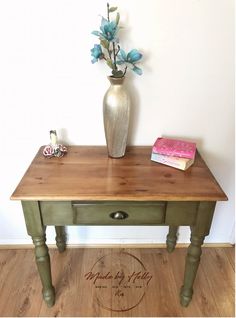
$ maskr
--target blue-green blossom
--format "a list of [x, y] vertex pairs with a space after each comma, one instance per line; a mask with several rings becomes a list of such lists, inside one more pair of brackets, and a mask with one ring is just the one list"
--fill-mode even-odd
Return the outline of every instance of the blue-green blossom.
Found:
[[91, 49], [91, 54], [93, 58], [91, 62], [94, 64], [94, 63], [98, 61], [98, 59], [102, 58], [103, 57], [103, 53], [102, 50], [101, 45], [96, 44], [95, 43], [94, 48]]
[[116, 11], [118, 7], [110, 7], [108, 2], [107, 7], [107, 20], [103, 16], [101, 22], [100, 31], [93, 31], [92, 34], [98, 37], [100, 42], [99, 44], [95, 44], [93, 49], [91, 49], [91, 54], [93, 58], [91, 63], [95, 63], [99, 60], [105, 60], [106, 64], [111, 70], [112, 76], [117, 78], [125, 76], [127, 69], [130, 69], [139, 75], [142, 75], [142, 71], [136, 64], [142, 59], [142, 55], [137, 49], [132, 49], [128, 54], [120, 47], [119, 42], [117, 35], [119, 28], [120, 14], [117, 12], [114, 20], [111, 21], [110, 14]]
[[120, 65], [124, 64], [128, 67], [132, 69], [136, 74], [141, 75], [142, 75], [142, 71], [138, 66], [137, 68], [136, 63], [142, 58], [142, 54], [135, 49], [131, 50], [127, 55], [123, 49], [120, 49], [120, 51], [117, 57], [118, 57], [117, 64]]
[[131, 50], [127, 55], [127, 61], [131, 63], [135, 63], [139, 61], [142, 57], [142, 54], [135, 49]]
[[111, 22], [102, 17], [102, 20], [100, 28], [101, 32], [98, 31], [94, 31], [91, 33], [97, 36], [101, 39], [104, 39], [110, 42], [113, 41], [117, 42], [118, 41], [116, 37], [118, 30], [118, 28], [116, 22], [112, 21]]

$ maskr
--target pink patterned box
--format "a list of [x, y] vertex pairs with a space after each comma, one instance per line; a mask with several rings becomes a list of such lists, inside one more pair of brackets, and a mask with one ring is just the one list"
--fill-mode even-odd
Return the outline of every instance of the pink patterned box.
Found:
[[161, 155], [180, 157], [191, 159], [194, 159], [196, 150], [196, 143], [173, 139], [165, 138], [157, 138], [152, 150], [154, 153], [163, 154]]

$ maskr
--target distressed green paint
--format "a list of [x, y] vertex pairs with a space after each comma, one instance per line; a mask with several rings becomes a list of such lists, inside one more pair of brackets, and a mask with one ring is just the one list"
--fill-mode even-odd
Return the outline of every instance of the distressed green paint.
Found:
[[39, 235], [44, 235], [45, 230], [41, 216], [40, 206], [39, 205], [38, 201], [22, 201], [22, 205], [27, 231], [27, 233], [32, 236], [35, 235], [41, 236]]
[[72, 207], [72, 202], [70, 201], [41, 201], [40, 204], [41, 211], [44, 223], [44, 224], [49, 225], [61, 226], [70, 225], [74, 225], [75, 213]]
[[[104, 202], [96, 202], [92, 203], [84, 202], [42, 202], [41, 207], [44, 224], [49, 225], [153, 225], [164, 224], [165, 216], [165, 210], [166, 206], [165, 202], [120, 202], [106, 201]], [[121, 220], [111, 218], [110, 214], [117, 211], [123, 211], [128, 214], [128, 218]]]
[[184, 279], [184, 283], [181, 289], [180, 296], [181, 305], [186, 307], [190, 302], [192, 298], [193, 292], [193, 285], [196, 275], [200, 261], [201, 254], [202, 252], [201, 247], [204, 241], [204, 239], [209, 233], [214, 212], [215, 202], [200, 202], [199, 205], [195, 224], [191, 228], [191, 243], [188, 249], [186, 259]]
[[56, 236], [55, 238], [57, 247], [60, 253], [63, 253], [61, 252], [65, 251], [66, 247], [66, 236], [65, 227], [63, 226], [55, 226]]
[[54, 305], [55, 301], [55, 290], [52, 284], [51, 272], [50, 259], [48, 252], [48, 248], [46, 244], [45, 243], [46, 239], [45, 236], [37, 237], [33, 236], [32, 239], [35, 246], [35, 253], [37, 266], [40, 277], [42, 283], [43, 289], [42, 288], [43, 297], [48, 307], [52, 307]]
[[48, 252], [48, 248], [45, 242], [46, 242], [45, 227], [41, 215], [40, 207], [38, 201], [23, 201], [22, 204], [25, 220], [26, 225], [28, 234], [31, 236], [35, 247], [35, 254], [36, 262], [41, 281], [43, 287], [42, 291], [44, 299], [48, 306], [49, 307], [53, 306], [55, 302], [55, 292], [54, 288], [52, 284], [51, 272], [50, 257]]
[[[54, 225], [56, 232], [56, 241], [59, 252], [64, 252], [66, 244], [65, 225], [169, 225], [169, 231], [166, 242], [168, 252], [172, 252], [176, 246], [178, 225], [187, 225], [191, 226], [191, 243], [188, 249], [186, 260], [184, 279], [184, 283], [181, 289], [180, 299], [182, 306], [187, 306], [191, 300], [193, 292], [193, 286], [201, 256], [201, 245], [203, 244], [205, 236], [209, 234], [211, 224], [215, 206], [215, 202], [181, 202], [183, 201], [159, 202], [110, 201], [90, 202], [78, 201], [74, 202], [68, 201], [43, 201], [39, 202], [35, 201], [23, 201], [22, 203], [28, 235], [31, 235], [35, 246], [36, 261], [43, 288], [43, 296], [45, 301], [49, 307], [54, 305], [55, 299], [55, 292], [52, 284], [50, 262], [47, 246], [45, 242], [45, 231], [46, 225]], [[115, 220], [110, 217], [111, 212], [122, 211], [128, 213], [128, 218], [121, 220]]]
[[166, 242], [167, 246], [167, 251], [170, 253], [174, 251], [176, 245], [177, 239], [177, 235], [178, 227], [176, 226], [169, 226], [169, 233], [168, 233]]
[[[127, 203], [111, 202], [107, 202], [104, 204], [92, 204], [88, 205], [84, 204], [79, 204], [74, 207], [76, 214], [76, 223], [80, 224], [103, 225], [141, 225], [160, 224], [164, 223], [165, 205], [160, 203], [153, 203], [145, 204], [140, 202], [139, 204], [131, 202]], [[128, 217], [122, 220], [118, 219], [113, 219], [110, 214], [117, 211], [123, 211], [127, 213]]]
[[174, 201], [172, 201], [167, 203], [166, 214], [166, 218], [165, 223], [168, 225], [174, 226], [187, 225], [192, 225], [194, 224], [196, 219], [198, 206], [198, 202], [194, 202], [190, 201], [191, 202]]
[[209, 234], [211, 226], [212, 220], [214, 213], [216, 202], [199, 202], [198, 208], [197, 217], [195, 224], [195, 226], [193, 229], [195, 234], [196, 232], [198, 235], [202, 235], [206, 236]]

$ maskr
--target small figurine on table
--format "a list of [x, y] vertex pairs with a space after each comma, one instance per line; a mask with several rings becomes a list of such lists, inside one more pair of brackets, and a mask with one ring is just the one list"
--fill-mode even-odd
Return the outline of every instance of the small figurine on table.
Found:
[[51, 130], [50, 133], [50, 139], [51, 143], [45, 147], [43, 151], [43, 155], [48, 158], [57, 157], [61, 157], [65, 154], [67, 153], [67, 149], [64, 145], [60, 144], [58, 144], [57, 137], [57, 135], [56, 130]]

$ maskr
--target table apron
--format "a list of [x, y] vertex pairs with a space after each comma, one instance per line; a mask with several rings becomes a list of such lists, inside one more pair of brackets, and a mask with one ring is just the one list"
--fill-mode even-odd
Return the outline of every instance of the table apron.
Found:
[[140, 202], [136, 201], [106, 201], [94, 202], [86, 201], [39, 201], [42, 221], [44, 225], [126, 225], [171, 225], [175, 226], [184, 225], [194, 225], [196, 220], [199, 202], [195, 201], [172, 201], [168, 202], [162, 201], [144, 201]]

